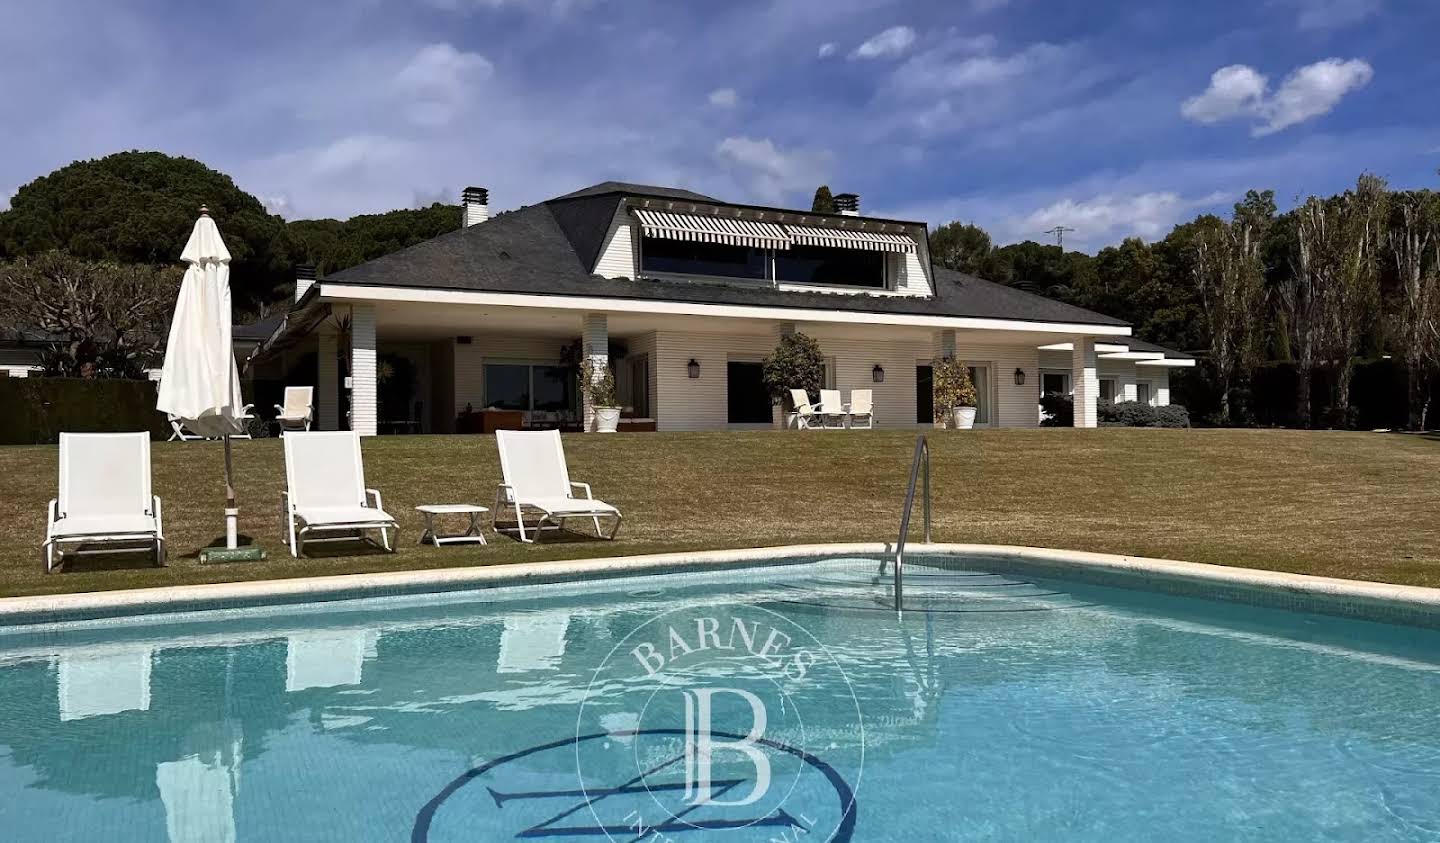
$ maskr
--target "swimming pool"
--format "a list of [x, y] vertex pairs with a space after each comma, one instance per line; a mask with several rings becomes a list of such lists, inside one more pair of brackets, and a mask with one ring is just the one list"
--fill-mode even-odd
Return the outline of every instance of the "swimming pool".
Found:
[[913, 840], [1012, 839], [1147, 840], [1434, 840], [1440, 833], [1440, 632], [989, 571], [981, 559], [932, 559], [907, 565], [907, 613], [897, 619], [873, 558], [839, 558], [798, 565], [145, 618], [11, 631], [0, 636], [0, 821], [4, 840]]

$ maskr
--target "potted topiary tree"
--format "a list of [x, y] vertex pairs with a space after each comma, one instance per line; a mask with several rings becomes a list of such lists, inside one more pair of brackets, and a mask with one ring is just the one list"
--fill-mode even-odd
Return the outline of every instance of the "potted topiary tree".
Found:
[[763, 379], [773, 402], [782, 407], [782, 417], [787, 418], [794, 412], [790, 389], [803, 389], [807, 396], [817, 398], [819, 391], [824, 385], [824, 357], [818, 341], [799, 332], [783, 336], [772, 353], [763, 359]]
[[969, 429], [973, 427], [977, 410], [977, 394], [968, 369], [962, 362], [949, 358], [932, 361], [934, 418], [935, 428], [942, 428], [950, 424], [957, 429]]
[[617, 399], [615, 378], [607, 361], [586, 357], [580, 365], [580, 387], [594, 411], [596, 432], [603, 433], [616, 433], [621, 412]]

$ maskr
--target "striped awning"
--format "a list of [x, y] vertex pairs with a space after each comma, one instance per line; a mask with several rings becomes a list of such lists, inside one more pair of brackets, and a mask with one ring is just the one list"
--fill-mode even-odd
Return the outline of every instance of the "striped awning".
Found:
[[650, 237], [777, 249], [787, 249], [791, 243], [791, 238], [782, 226], [775, 223], [716, 215], [687, 214], [632, 207], [632, 212], [640, 222], [644, 234]]
[[916, 243], [909, 235], [848, 229], [828, 228], [788, 224], [784, 227], [795, 244], [839, 248], [862, 249], [906, 253], [915, 251]]

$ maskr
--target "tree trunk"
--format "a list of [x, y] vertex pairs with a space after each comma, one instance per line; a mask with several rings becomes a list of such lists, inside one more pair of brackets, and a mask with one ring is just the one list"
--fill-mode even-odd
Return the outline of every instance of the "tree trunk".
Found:
[[1349, 428], [1352, 423], [1350, 416], [1350, 386], [1353, 379], [1354, 366], [1352, 361], [1342, 360], [1338, 365], [1336, 380], [1334, 406], [1337, 425], [1343, 428]]
[[1297, 423], [1300, 428], [1307, 429], [1311, 426], [1311, 389], [1313, 374], [1313, 362], [1307, 349], [1302, 355], [1297, 366], [1297, 379], [1296, 402]]
[[1411, 360], [1407, 368], [1408, 402], [1408, 416], [1409, 428], [1414, 431], [1419, 431], [1424, 429], [1428, 391], [1425, 377], [1418, 362]]

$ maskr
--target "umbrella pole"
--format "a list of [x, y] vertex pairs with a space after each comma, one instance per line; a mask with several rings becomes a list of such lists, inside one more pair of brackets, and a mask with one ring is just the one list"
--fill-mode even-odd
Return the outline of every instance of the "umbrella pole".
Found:
[[226, 548], [233, 550], [238, 547], [238, 510], [233, 482], [232, 453], [231, 438], [228, 434], [223, 437], [224, 451], [224, 469], [226, 500], [225, 516], [226, 520]]

